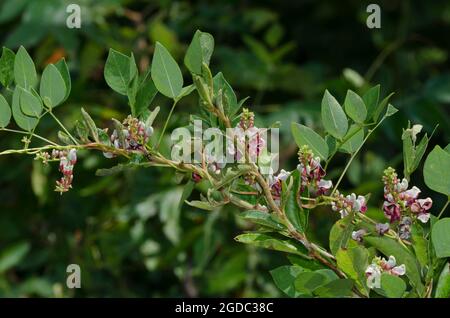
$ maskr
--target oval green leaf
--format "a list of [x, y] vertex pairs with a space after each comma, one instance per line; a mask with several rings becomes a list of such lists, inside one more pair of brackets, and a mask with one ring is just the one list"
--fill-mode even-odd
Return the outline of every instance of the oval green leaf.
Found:
[[320, 157], [322, 160], [326, 160], [328, 157], [328, 146], [324, 139], [310, 128], [303, 125], [292, 122], [291, 125], [291, 130], [295, 141], [299, 147], [306, 145], [312, 150], [315, 155]]
[[26, 89], [28, 89], [35, 86], [37, 82], [37, 76], [35, 66], [33, 61], [26, 50], [22, 45], [18, 51], [15, 58], [14, 63], [14, 75], [16, 84]]
[[437, 222], [433, 225], [431, 234], [432, 238], [432, 242], [437, 256], [439, 258], [450, 257], [450, 218], [443, 218]]
[[4, 97], [0, 93], [0, 128], [4, 128], [9, 124], [11, 117], [11, 109], [8, 103]]
[[202, 74], [202, 64], [204, 63], [208, 66], [214, 49], [214, 39], [212, 35], [208, 33], [202, 32], [199, 30], [197, 30], [188, 48], [184, 59], [184, 63], [191, 73], [194, 73], [198, 75]]
[[450, 153], [444, 150], [438, 145], [430, 152], [425, 162], [423, 171], [425, 184], [431, 189], [435, 191], [443, 194], [450, 197]]
[[21, 89], [20, 98], [20, 107], [24, 115], [38, 118], [41, 115], [43, 107], [41, 99], [37, 96], [37, 93], [33, 93], [32, 91], [28, 91], [22, 88], [19, 89]]
[[110, 49], [105, 66], [104, 71], [104, 77], [108, 85], [115, 91], [123, 95], [127, 95], [129, 85], [135, 76], [137, 72], [137, 68], [135, 64], [133, 59], [115, 50]]
[[24, 130], [29, 131], [33, 130], [35, 128], [39, 121], [39, 119], [35, 117], [28, 116], [23, 113], [21, 109], [20, 100], [21, 91], [23, 91], [23, 89], [17, 86], [16, 87], [13, 94], [12, 103], [12, 114], [15, 121], [20, 128]]
[[183, 85], [183, 79], [181, 71], [177, 63], [176, 62], [167, 50], [161, 43], [157, 42], [155, 50], [153, 57], [151, 68], [151, 76], [155, 85], [159, 92], [166, 96], [170, 98], [174, 98], [178, 97], [181, 92]]
[[40, 94], [45, 103], [47, 107], [52, 108], [57, 106], [65, 99], [67, 91], [66, 85], [64, 80], [60, 72], [55, 65], [49, 64], [44, 70], [41, 80], [40, 85]]
[[347, 114], [351, 119], [357, 123], [363, 123], [366, 118], [367, 114], [366, 106], [365, 106], [364, 102], [361, 97], [354, 92], [348, 89], [344, 104], [345, 110]]
[[340, 140], [344, 137], [347, 132], [348, 128], [348, 122], [345, 113], [340, 105], [336, 99], [326, 90], [323, 97], [321, 107], [321, 112], [322, 122], [326, 131], [331, 135], [336, 138]]

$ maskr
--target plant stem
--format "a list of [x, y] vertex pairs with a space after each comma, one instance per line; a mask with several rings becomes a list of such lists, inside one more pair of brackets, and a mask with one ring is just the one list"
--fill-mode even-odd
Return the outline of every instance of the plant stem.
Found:
[[175, 98], [171, 109], [163, 127], [163, 129], [160, 136], [157, 144], [155, 149], [158, 150], [163, 137], [167, 128], [167, 126], [169, 122], [173, 112], [177, 104], [178, 100], [176, 99]]
[[336, 147], [332, 154], [329, 157], [326, 162], [324, 169], [326, 170], [331, 160], [337, 152], [339, 148], [349, 140], [361, 130], [365, 126], [360, 125], [358, 129], [353, 132], [349, 135], [347, 136], [341, 141], [339, 143]]
[[59, 145], [41, 136], [34, 133], [31, 133], [31, 134], [28, 132], [17, 130], [4, 128], [0, 128], [1, 131], [5, 131], [10, 132], [27, 135], [30, 135], [39, 139], [50, 144], [55, 146], [59, 146]]
[[447, 200], [446, 204], [443, 207], [437, 217], [439, 219], [440, 219], [442, 215], [450, 203], [450, 196]]
[[66, 128], [53, 113], [50, 109], [48, 112], [52, 117], [64, 131], [74, 143], [76, 145], [78, 145], [78, 142], [76, 140], [70, 133]]
[[383, 117], [373, 129], [368, 131], [368, 133], [361, 144], [353, 154], [345, 167], [332, 191], [330, 195], [331, 196], [334, 194], [341, 182], [352, 162], [370, 136], [379, 126], [384, 120], [387, 117]]

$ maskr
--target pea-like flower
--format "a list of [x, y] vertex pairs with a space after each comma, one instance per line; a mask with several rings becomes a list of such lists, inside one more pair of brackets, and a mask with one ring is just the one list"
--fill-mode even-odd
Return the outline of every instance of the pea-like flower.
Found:
[[389, 223], [377, 223], [375, 227], [376, 228], [376, 232], [381, 236], [388, 232], [390, 228]]
[[291, 173], [282, 169], [277, 176], [273, 177], [269, 180], [269, 184], [273, 198], [278, 205], [280, 204], [282, 192], [282, 182], [287, 180]]
[[302, 146], [299, 151], [299, 163], [296, 170], [299, 170], [301, 178], [301, 192], [308, 187], [318, 195], [322, 195], [327, 193], [332, 187], [332, 181], [323, 179], [326, 174], [325, 170], [321, 166], [319, 157], [315, 157], [311, 151], [308, 146]]
[[428, 222], [430, 215], [429, 211], [432, 206], [432, 198], [420, 199], [418, 197], [421, 191], [418, 187], [414, 186], [408, 190], [408, 182], [405, 178], [400, 181], [394, 169], [390, 167], [385, 170], [383, 178], [384, 185], [384, 196], [385, 200], [383, 204], [383, 210], [387, 218], [389, 218], [391, 223], [400, 220], [403, 213], [414, 216], [423, 223]]
[[214, 156], [209, 155], [206, 157], [206, 161], [208, 168], [209, 171], [215, 174], [220, 174], [222, 169], [226, 166], [225, 159], [223, 158], [219, 158], [219, 159]]
[[360, 230], [352, 232], [352, 239], [358, 242], [362, 242], [363, 240], [364, 235], [368, 234], [366, 233], [368, 232], [364, 229], [360, 229]]
[[[124, 129], [120, 130], [114, 129], [114, 130], [110, 137], [110, 140], [113, 146], [118, 149], [123, 149], [132, 151], [137, 150], [143, 150], [149, 139], [153, 133], [153, 129], [150, 125], [148, 128], [144, 122], [136, 118], [129, 115], [122, 123]], [[110, 158], [114, 157], [113, 153], [104, 153], [104, 157]]]
[[357, 194], [353, 193], [344, 197], [344, 195], [339, 193], [337, 190], [334, 195], [334, 199], [331, 203], [332, 210], [339, 212], [342, 218], [347, 216], [350, 212], [357, 212], [364, 213], [367, 211], [367, 207], [366, 198], [361, 195], [355, 196]]
[[227, 151], [230, 155], [234, 156], [235, 160], [239, 162], [242, 158], [247, 159], [245, 156], [245, 152], [248, 156], [248, 159], [252, 162], [256, 162], [258, 158], [266, 146], [266, 142], [263, 136], [262, 130], [254, 125], [254, 113], [247, 110], [249, 109], [243, 109], [240, 122], [233, 130], [232, 136], [236, 139], [236, 147], [234, 143], [228, 143]]
[[72, 188], [73, 176], [73, 170], [75, 165], [77, 161], [77, 156], [76, 149], [71, 149], [68, 151], [63, 151], [55, 150], [52, 152], [52, 156], [55, 160], [59, 158], [60, 163], [59, 164], [59, 170], [63, 175], [60, 180], [56, 181], [56, 185], [55, 190], [61, 194], [68, 191]]
[[381, 288], [381, 274], [386, 273], [395, 276], [403, 276], [406, 272], [406, 266], [403, 264], [396, 267], [396, 261], [395, 257], [391, 255], [388, 260], [380, 257], [375, 257], [372, 262], [367, 268], [365, 272], [367, 279], [367, 285], [370, 289], [377, 288]]

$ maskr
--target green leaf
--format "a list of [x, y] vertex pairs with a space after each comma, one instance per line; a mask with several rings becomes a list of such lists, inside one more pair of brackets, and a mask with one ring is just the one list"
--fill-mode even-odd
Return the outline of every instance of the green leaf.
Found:
[[276, 286], [287, 295], [290, 297], [297, 297], [303, 294], [296, 291], [294, 283], [299, 274], [303, 272], [303, 268], [296, 266], [292, 266], [284, 265], [286, 266], [281, 266], [269, 272], [274, 280]]
[[181, 91], [179, 96], [177, 96], [176, 100], [178, 101], [187, 96], [191, 94], [195, 89], [196, 88], [194, 84], [193, 84], [183, 87]]
[[28, 89], [35, 86], [37, 82], [37, 76], [35, 66], [33, 61], [26, 50], [22, 45], [18, 51], [15, 58], [14, 63], [14, 75], [16, 84], [26, 89]]
[[433, 225], [431, 233], [432, 241], [436, 254], [438, 258], [450, 257], [450, 217], [441, 219]]
[[[306, 230], [308, 222], [308, 211], [306, 211], [301, 207], [299, 205], [297, 199], [299, 195], [300, 185], [300, 180], [299, 172], [300, 171], [296, 170], [291, 174], [291, 178], [293, 178], [293, 182], [290, 190], [287, 196], [285, 206], [285, 212], [286, 216], [290, 222], [299, 232], [304, 233]], [[285, 186], [285, 183], [282, 185]]]
[[282, 224], [280, 219], [275, 215], [271, 213], [259, 211], [257, 210], [249, 210], [241, 213], [240, 216], [246, 220], [250, 221], [257, 224], [274, 229], [280, 231], [286, 230], [286, 226]]
[[222, 101], [223, 107], [225, 114], [231, 117], [239, 110], [239, 107], [236, 96], [231, 86], [226, 80], [220, 71], [213, 79], [213, 83], [214, 93], [216, 100], [218, 98], [219, 90], [221, 90]]
[[401, 298], [404, 294], [406, 290], [406, 285], [402, 278], [386, 273], [381, 274], [381, 290], [382, 290], [381, 294], [386, 297], [391, 298]]
[[375, 112], [377, 108], [379, 99], [380, 91], [380, 85], [376, 85], [368, 90], [363, 96], [363, 100], [366, 106], [367, 112], [367, 117], [365, 118], [372, 118], [372, 117]]
[[15, 121], [18, 126], [22, 129], [26, 131], [31, 131], [35, 128], [39, 121], [39, 119], [35, 117], [28, 116], [26, 115], [22, 112], [20, 98], [21, 100], [21, 93], [23, 90], [20, 86], [16, 86], [13, 94], [12, 103], [12, 114]]
[[392, 104], [388, 104], [388, 105], [385, 115], [383, 116], [388, 117], [389, 117], [393, 115], [398, 112], [398, 109], [393, 106]]
[[213, 211], [215, 208], [216, 207], [209, 203], [208, 202], [196, 200], [190, 201], [188, 201], [186, 199], [185, 203], [193, 207], [204, 210], [209, 211]]
[[366, 236], [364, 239], [365, 242], [374, 247], [384, 254], [387, 257], [393, 255], [396, 259], [398, 265], [405, 264], [406, 270], [406, 274], [412, 284], [420, 295], [424, 292], [424, 287], [421, 281], [421, 277], [419, 265], [416, 259], [412, 253], [407, 249], [401, 245], [396, 241], [390, 238], [386, 237], [382, 237]]
[[322, 160], [326, 160], [328, 157], [328, 146], [324, 139], [310, 128], [303, 125], [292, 122], [291, 125], [291, 130], [296, 143], [300, 147], [306, 144], [312, 150], [315, 155], [320, 157]]
[[330, 231], [329, 242], [331, 251], [335, 256], [340, 248], [345, 249], [347, 248], [347, 244], [351, 237], [352, 232], [354, 229], [354, 225], [352, 224], [353, 216], [353, 212], [347, 216], [337, 221], [333, 226]]
[[0, 128], [5, 128], [9, 124], [11, 117], [11, 109], [8, 103], [4, 97], [0, 93]]
[[58, 131], [57, 135], [59, 140], [63, 143], [67, 145], [72, 145], [73, 143], [73, 142], [70, 138], [65, 132], [59, 131]]
[[4, 272], [13, 267], [19, 264], [29, 251], [31, 246], [26, 242], [22, 242], [9, 246], [1, 251], [0, 256], [0, 274], [4, 273]]
[[347, 114], [351, 119], [357, 123], [363, 123], [366, 118], [367, 114], [366, 106], [365, 106], [364, 102], [361, 97], [354, 92], [348, 89], [344, 104], [345, 110]]
[[212, 35], [208, 33], [202, 32], [199, 30], [197, 30], [188, 48], [184, 59], [184, 63], [189, 70], [189, 71], [198, 75], [201, 75], [202, 71], [202, 64], [204, 63], [208, 66], [214, 49], [214, 39]]
[[38, 118], [42, 112], [43, 108], [42, 102], [40, 98], [36, 92], [33, 93], [22, 88], [19, 89], [21, 89], [20, 98], [20, 106], [22, 111], [25, 115]]
[[345, 113], [340, 105], [336, 99], [326, 90], [323, 97], [321, 107], [321, 114], [322, 122], [326, 131], [331, 135], [336, 138], [340, 140], [344, 137], [348, 129], [348, 122]]
[[[377, 122], [382, 113], [388, 104], [390, 99], [394, 94], [395, 93], [392, 93], [390, 94], [382, 100], [376, 108], [372, 116], [373, 120], [376, 122]], [[368, 118], [370, 118], [369, 116]]]
[[436, 286], [435, 293], [435, 298], [450, 298], [450, 263], [447, 262], [444, 267], [439, 277], [438, 282]]
[[89, 131], [90, 135], [93, 139], [94, 141], [99, 142], [100, 142], [98, 132], [98, 130], [95, 124], [95, 123], [91, 117], [84, 109], [85, 108], [81, 108], [81, 112], [84, 120], [84, 122]]
[[254, 245], [260, 247], [273, 250], [294, 254], [308, 258], [307, 254], [308, 254], [307, 250], [304, 247], [294, 243], [289, 239], [274, 234], [264, 233], [260, 233], [253, 232], [239, 235], [234, 239], [241, 243]]
[[338, 267], [344, 272], [348, 275], [348, 277], [355, 281], [358, 288], [363, 294], [368, 295], [368, 288], [366, 282], [365, 271], [368, 265], [368, 256], [369, 254], [367, 249], [361, 246], [357, 246], [352, 248], [346, 249], [339, 249], [336, 254], [336, 258]]
[[168, 97], [175, 99], [181, 92], [183, 85], [183, 79], [181, 71], [177, 63], [163, 45], [158, 42], [157, 41], [155, 51], [153, 57], [151, 68], [151, 76], [155, 85], [159, 92]]
[[324, 285], [319, 287], [314, 290], [314, 294], [319, 297], [326, 298], [331, 298], [350, 297], [352, 294], [352, 289], [354, 284], [352, 279], [336, 279]]
[[413, 224], [411, 232], [412, 244], [416, 257], [421, 267], [424, 268], [428, 266], [428, 243], [426, 239], [424, 237], [422, 228], [420, 224]]
[[412, 165], [409, 170], [410, 172], [411, 173], [415, 171], [419, 165], [426, 150], [428, 146], [429, 139], [427, 135], [428, 134], [425, 134], [415, 149], [414, 159]]
[[443, 194], [450, 197], [450, 153], [442, 149], [440, 146], [436, 145], [434, 149], [430, 152], [425, 162], [423, 171], [425, 184], [431, 189], [435, 191]]
[[137, 117], [143, 114], [149, 107], [151, 103], [155, 97], [158, 91], [157, 91], [156, 87], [151, 78], [150, 71], [148, 71], [143, 79], [139, 85], [136, 96], [136, 99], [134, 105], [131, 105], [131, 110], [133, 116]]
[[2, 55], [0, 59], [0, 83], [5, 87], [7, 87], [13, 82], [14, 78], [14, 65], [15, 55], [13, 51], [3, 46]]
[[57, 106], [63, 101], [66, 96], [67, 90], [65, 82], [61, 74], [54, 64], [49, 64], [44, 70], [41, 80], [40, 85], [40, 94], [43, 100], [47, 107], [52, 108]]
[[305, 272], [299, 273], [295, 281], [294, 286], [295, 284], [295, 289], [298, 293], [309, 296], [312, 296], [313, 292], [320, 287], [325, 285], [333, 281], [339, 279], [334, 272], [328, 269], [319, 270], [312, 272]]
[[364, 141], [364, 129], [359, 126], [360, 125], [354, 124], [353, 124], [348, 131], [344, 139], [348, 136], [352, 135], [339, 149], [340, 151], [345, 152], [351, 154], [355, 153]]
[[71, 80], [70, 73], [68, 67], [64, 58], [60, 60], [55, 64], [54, 64], [60, 73], [64, 81], [66, 89], [66, 93], [64, 97], [62, 102], [64, 102], [69, 97], [71, 90]]
[[135, 64], [133, 59], [113, 49], [110, 49], [105, 66], [104, 71], [104, 76], [107, 83], [113, 90], [123, 95], [127, 95], [128, 88], [132, 80], [137, 73], [137, 68]]

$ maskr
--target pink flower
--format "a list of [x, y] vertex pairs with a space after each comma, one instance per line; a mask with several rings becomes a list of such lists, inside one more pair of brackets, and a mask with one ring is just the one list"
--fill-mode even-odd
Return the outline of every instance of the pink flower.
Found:
[[353, 231], [352, 234], [352, 239], [358, 242], [362, 242], [364, 235], [367, 233], [365, 229], [361, 229], [357, 231]]
[[317, 186], [318, 186], [318, 190], [317, 194], [322, 195], [320, 194], [325, 194], [326, 192], [332, 188], [332, 181], [330, 180], [321, 179], [318, 183]]
[[415, 213], [422, 213], [428, 211], [432, 206], [432, 202], [431, 198], [427, 198], [425, 199], [419, 199], [414, 201], [411, 205], [411, 211]]
[[396, 203], [387, 201], [385, 201], [383, 205], [383, 210], [386, 217], [390, 219], [390, 223], [400, 220], [401, 214], [400, 210], [400, 206]]
[[388, 260], [380, 257], [375, 257], [370, 265], [366, 269], [365, 273], [367, 278], [366, 284], [370, 289], [377, 288], [381, 288], [381, 274], [386, 273], [395, 276], [401, 276], [406, 274], [406, 266], [403, 264], [396, 267], [396, 261], [395, 257], [391, 255]]

